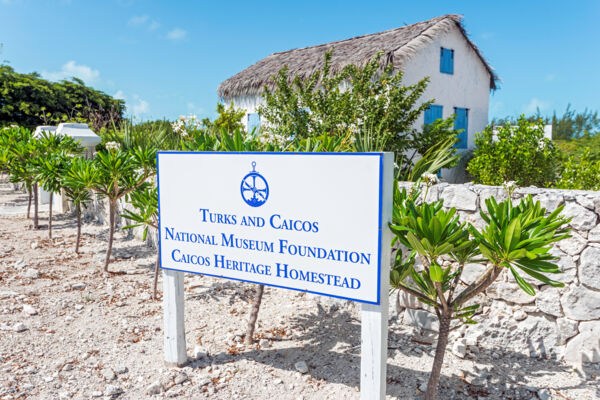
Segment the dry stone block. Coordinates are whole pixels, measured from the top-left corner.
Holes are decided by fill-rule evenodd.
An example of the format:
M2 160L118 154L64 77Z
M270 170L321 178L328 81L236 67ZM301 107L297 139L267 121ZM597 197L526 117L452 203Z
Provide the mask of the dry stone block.
M587 245L587 240L575 232L571 232L571 238L566 239L562 240L557 244L560 249L566 253L572 256L579 255Z
M600 321L590 321L588 322L583 322L579 324L579 334L569 341L566 347L565 354L565 361L570 363L579 364L582 362L600 362Z
M496 282L489 287L486 292L488 296L494 299L502 300L518 304L529 304L535 302L535 297L528 294L523 291L516 283L510 282Z
M487 268L485 265L473 263L469 263L464 266L463 271L461 277L462 281L467 284L472 284L475 280L479 278Z
M579 280L586 285L596 289L600 289L600 247L587 247L582 253L580 258L579 275Z
M544 193L534 197L534 201L540 201L541 207L546 208L548 212L552 212L557 208L564 202L564 198L562 195L555 193Z
M560 295L557 288L548 285L543 287L536 295L536 304L539 309L543 312L550 315L558 317L564 316L560 304Z
M600 242L600 225L599 223L596 227L589 231L588 236L588 241L593 242Z
M557 330L559 334L559 338L558 345L565 345L568 339L574 336L578 333L578 322L565 318L557 318L556 322L557 326Z
M571 319L579 321L587 321L596 319L600 319L600 292L591 290L582 285L572 286L561 296L561 304L565 316Z
M423 310L419 310L411 309L407 308L404 312L404 316L403 321L406 324L411 324L418 328L423 329L435 331L439 331L439 323L436 316L433 314Z
M445 188L442 194L442 197L444 201L444 206L450 208L454 207L458 210L469 211L477 211L477 202L478 198L477 194L470 190L462 186L455 185L457 186L449 186Z
M576 198L576 202L587 209L594 210L594 200L591 198L587 196L583 195L577 195Z
M520 337L524 341L530 355L533 356L543 357L558 353L558 345L559 340L555 323L553 322L552 318L545 316L537 316L531 315L526 319L518 323L515 334L516 337Z
M568 217L572 217L572 220L570 224L574 229L583 231L587 231L592 229L596 226L597 220L596 214L592 211L575 203L571 202L565 206L562 214Z

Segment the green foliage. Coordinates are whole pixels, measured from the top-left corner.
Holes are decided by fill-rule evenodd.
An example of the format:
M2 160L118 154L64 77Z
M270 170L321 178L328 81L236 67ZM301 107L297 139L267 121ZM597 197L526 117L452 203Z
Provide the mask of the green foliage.
M527 121L525 117L521 116L515 125L506 124L497 128L497 134L495 135L492 126L487 126L485 130L476 135L474 156L468 165L467 170L474 178L476 182L491 185L499 185L507 181L515 181L520 186L530 186L547 187L553 184L557 178L560 167L559 153L553 142L544 137L544 126L542 121L532 122Z
M228 132L233 132L237 130L242 131L244 130L244 126L241 120L245 117L246 113L243 109L236 109L232 102L228 108L222 103L217 103L217 107L216 110L218 114L217 118L213 121L207 118L202 119L202 124L208 129L213 129L219 131L224 130Z
M121 119L125 107L125 103L106 94L86 86L81 80L74 78L70 81L50 82L41 78L37 73L25 74L16 73L10 66L0 64L0 126L14 123L31 129L38 125L71 121L88 121L97 131L113 122L118 123Z
M92 161L81 157L69 157L60 176L61 181L61 185L67 197L76 205L85 206L86 202L91 201L91 194L89 188L92 187L96 179L96 171L92 166Z
M597 111L593 112L587 108L582 112L577 112L571 109L570 103L564 113L560 118L554 111L551 121L553 129L553 139L564 140L568 140L580 138L587 136L593 136L600 132L600 117Z
M505 268L510 270L513 277L522 290L533 296L535 292L532 285L522 277L522 272L542 283L557 287L565 285L547 276L563 272L553 262L559 258L548 254L552 244L569 237L569 230L566 226L570 220L560 216L563 206L549 213L529 196L514 207L510 198L500 203L493 198L486 200L487 212L480 212L486 226L481 230L460 220L455 208L444 209L442 200L431 203L419 202L419 198L427 198L427 192L422 196L417 183L411 191L401 190L395 187L393 216L390 228L395 235L394 242L398 244L390 274L390 287L409 293L425 304L433 308L439 320L438 343L427 393L437 387L450 330L462 323L469 324L477 323L474 318L480 304L469 304L470 300L490 286ZM486 270L470 284L461 289L461 277L465 264L478 262L491 264Z
M348 149L353 148L350 137L357 143L354 147L360 149L394 151L399 169L409 170L413 163L406 155L409 149L419 149L425 153L428 149L441 142L449 135L449 127L452 123L447 120L437 123L421 135L412 128L421 113L432 103L418 104L429 80L423 79L414 85L402 86L402 73L394 70L391 64L383 65L380 53L363 67L351 65L338 72L331 71L331 51L325 54L323 68L305 79L289 76L287 68L283 68L273 79L276 87L273 91L265 86L264 93L265 104L259 108L259 113L267 122L260 128L267 141L283 144L287 141L319 137L322 143L325 136L340 138L339 144ZM450 147L449 152L455 151Z
M572 155L564 162L561 176L556 185L557 188L567 189L590 190L600 190L600 159L596 158L591 148L583 149L582 155ZM600 151L596 148L596 152Z

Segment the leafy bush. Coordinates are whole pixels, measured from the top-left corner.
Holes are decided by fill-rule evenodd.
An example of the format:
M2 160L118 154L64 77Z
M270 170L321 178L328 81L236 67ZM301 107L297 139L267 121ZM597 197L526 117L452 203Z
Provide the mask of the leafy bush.
M72 81L50 82L41 78L37 73L25 74L17 73L10 66L0 64L0 126L14 123L31 129L38 125L53 124L74 120L89 121L97 131L121 120L125 107L124 101L112 97L100 91L95 90L85 85L83 81L73 77Z
M392 64L382 67L381 54L377 55L363 67L351 65L339 72L331 72L330 65L332 52L325 54L322 70L318 70L306 78L288 76L288 71L285 67L274 77L275 89L264 88L265 104L259 108L259 113L266 121L261 127L262 132L268 139L282 144L286 141L316 137L335 137L352 148L352 141L368 142L372 150L394 151L396 158L396 164L406 174L412 166L412 159L406 154L415 154L411 149L418 149L420 154L424 154L427 150L455 133L447 129L453 122L446 120L435 124L424 133L417 132L413 127L419 117L432 101L418 103L428 84L427 78L407 87L402 84L403 73L393 70Z
M499 185L507 181L514 181L520 186L530 186L547 187L553 184L557 178L560 168L560 160L559 153L552 141L544 137L544 121L530 122L522 115L515 125L506 124L498 127L496 134L491 126L486 127L484 131L476 135L473 159L469 162L467 170L474 178L476 182L489 185Z
M561 176L559 180L556 184L557 188L567 189L590 190L600 190L600 160L593 157L591 148L586 148L580 156L571 155L564 163Z

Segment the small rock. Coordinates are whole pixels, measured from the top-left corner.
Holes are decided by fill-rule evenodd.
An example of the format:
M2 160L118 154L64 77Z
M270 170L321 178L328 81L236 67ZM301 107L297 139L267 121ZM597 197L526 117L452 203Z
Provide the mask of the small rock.
M120 365L116 367L114 371L115 371L115 373L120 375L128 372L128 368L127 367L123 365Z
M91 397L96 398L100 397L104 394L100 391L95 391L91 393Z
M174 382L177 386L178 385L183 383L189 379L187 375L185 373L181 373L175 377Z
M261 348L265 348L270 346L270 343L268 339L264 338L259 341L259 345Z
M31 249L35 249L38 248L39 244L39 242L35 241L33 241L30 245Z
M467 350L466 343L464 339L460 339L462 340L457 340L452 347L452 353L456 356L462 359L466 356Z
M206 356L206 350L202 347L198 345L195 345L193 353L195 358L198 359L202 358L202 357Z
M514 313L514 317L516 321L521 321L526 319L528 315L527 314L527 313L522 310L519 310Z
M24 304L23 307L23 312L29 315L36 315L38 314L37 310L30 305L28 304Z
M540 400L549 400L551 399L551 395L548 389L544 388L541 389L536 392Z
M25 271L24 276L27 278L33 279L37 279L40 275L39 271L36 271L38 270L31 268L29 268Z
M74 290L84 290L86 288L86 284L79 282L80 283L75 283L71 285L71 289Z
M149 395L160 394L163 390L162 383L161 385L160 381L156 381L149 386L148 386L147 390L147 394Z
M23 323L18 323L13 326L13 331L18 332L22 332L28 329L27 328Z
M108 385L104 393L105 396L110 396L110 397L119 395L123 393L123 391L119 386L113 385Z
M105 368L107 369L102 370L101 374L105 380L110 381L114 380L116 377L116 376L113 370L109 368Z
M299 361L294 364L295 369L299 372L303 374L307 373L309 370L307 363L304 361Z

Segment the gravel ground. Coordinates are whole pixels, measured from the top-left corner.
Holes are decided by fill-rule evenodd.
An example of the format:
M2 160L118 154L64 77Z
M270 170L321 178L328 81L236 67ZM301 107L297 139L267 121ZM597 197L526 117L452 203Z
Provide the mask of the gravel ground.
M266 288L257 328L258 343L252 346L241 345L254 285L190 274L186 275L186 333L190 363L182 369L166 368L162 360L162 303L150 299L155 251L121 233L116 238L110 277L105 277L101 271L108 228L89 222L84 225L80 255L74 253L75 225L73 216L57 215L53 243L49 242L45 228L47 213L41 213L41 230L33 230L24 213L27 197L5 184L0 184L0 399L61 399L117 398L122 399L166 398L199 399L359 399L360 318L359 306L281 289ZM451 341L442 373L439 399L600 399L600 367L587 364L585 378L560 361L532 359L500 349L488 349L472 346L457 357L451 350ZM388 399L421 399L435 348L429 338L392 318L390 325L388 372Z

